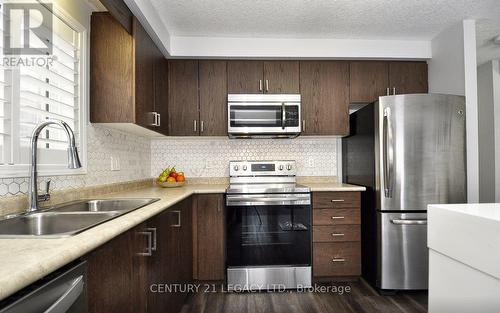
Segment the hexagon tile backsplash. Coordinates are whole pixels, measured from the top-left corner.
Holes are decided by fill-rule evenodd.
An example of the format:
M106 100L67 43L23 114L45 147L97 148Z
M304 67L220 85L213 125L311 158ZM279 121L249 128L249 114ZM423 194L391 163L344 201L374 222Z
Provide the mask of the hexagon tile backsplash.
M124 133L119 131L96 125L90 125L87 129L87 174L81 175L42 177L39 180L39 186L44 186L47 180L51 180L51 190L76 189L83 187L101 185L149 178L151 172L150 168L151 160L150 155L151 149L150 140L146 138ZM24 177L20 178L0 178L0 197L17 195L27 193L29 177ZM119 156L120 160L120 171L111 171L111 157Z
M293 139L269 139L241 140L218 137L206 138L194 138L175 138L155 139L151 140L151 176L157 176L165 166L174 166L178 169L184 171L187 177L227 177L229 173L228 165L230 160L297 160L298 176L337 176L337 145L340 139L329 137L301 137Z

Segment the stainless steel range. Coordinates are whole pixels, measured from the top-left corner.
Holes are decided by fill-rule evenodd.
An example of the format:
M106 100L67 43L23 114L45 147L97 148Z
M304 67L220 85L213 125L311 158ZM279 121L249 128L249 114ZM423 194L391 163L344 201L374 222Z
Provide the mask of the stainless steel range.
M226 222L226 234L227 240L226 249L227 281L229 290L258 290L284 288L311 287L311 197L309 188L296 184L296 161L232 161L230 165L230 185L227 190L226 203L227 207Z

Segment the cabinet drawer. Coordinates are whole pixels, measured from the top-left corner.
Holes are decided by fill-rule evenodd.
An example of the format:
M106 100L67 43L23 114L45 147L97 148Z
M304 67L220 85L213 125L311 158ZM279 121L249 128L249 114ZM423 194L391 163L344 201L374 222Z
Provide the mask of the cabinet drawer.
M361 246L360 242L345 242L341 243L313 243L313 275L316 277L343 276L357 276L361 274Z
M338 242L361 241L361 233L359 225L338 225L334 226L313 226L313 242Z
M314 192L313 195L313 209L339 208L360 208L360 192Z
M360 224L360 209L318 209L313 211L313 225L321 226L342 225L355 225Z

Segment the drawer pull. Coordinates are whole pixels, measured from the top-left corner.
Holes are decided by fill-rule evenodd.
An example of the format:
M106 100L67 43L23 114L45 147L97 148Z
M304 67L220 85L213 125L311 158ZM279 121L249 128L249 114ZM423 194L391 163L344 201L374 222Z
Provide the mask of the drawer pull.
M346 200L342 199L332 199L331 202L343 202Z
M345 258L334 258L333 257L332 262L345 262L346 261Z
M343 233L332 233L331 236L334 237L340 237L346 235Z
M339 219L343 219L346 217L342 216L332 216L331 219L334 220Z

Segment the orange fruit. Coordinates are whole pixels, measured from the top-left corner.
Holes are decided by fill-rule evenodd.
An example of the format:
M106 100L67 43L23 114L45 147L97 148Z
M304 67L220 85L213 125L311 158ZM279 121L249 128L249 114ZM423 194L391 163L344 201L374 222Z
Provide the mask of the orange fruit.
M184 182L185 180L185 176L183 175L178 175L176 179L177 182Z

